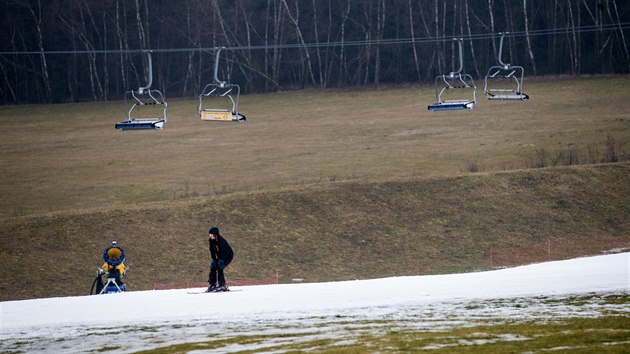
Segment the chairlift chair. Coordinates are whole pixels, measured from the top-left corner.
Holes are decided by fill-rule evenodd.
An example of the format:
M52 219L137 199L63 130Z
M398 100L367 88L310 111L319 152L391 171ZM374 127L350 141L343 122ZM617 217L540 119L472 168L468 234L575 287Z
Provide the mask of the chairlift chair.
M523 92L523 85L524 71L523 67L509 64L503 62L502 57L504 37L508 33L501 33L498 57L498 61L499 65L491 66L484 80L484 95L490 100L528 100L529 96Z
M476 88L474 81L471 75L467 74L462 74L463 66L463 38L455 38L452 40L457 41L459 50L459 66L458 70L450 73L437 76L435 80L436 98L436 102L428 106L428 110L432 111L436 111L473 109L477 99ZM467 98L461 98L464 93L471 95Z
M148 82L146 86L138 88L138 90L130 90L126 92L124 96L125 120L115 125L115 129L128 130L136 130L163 129L168 117L167 103L162 93L158 90L150 88L153 80L152 71L152 59L150 51L145 51L148 58ZM148 117L136 117L142 108L147 108Z
M240 93L240 85L228 83L218 79L218 71L221 51L225 47L215 48L214 82L206 85L199 96L199 101L198 110L200 119L206 121L225 121L242 122L246 120L245 116L239 113L238 108ZM223 100L223 107L217 108L218 102ZM212 100L212 106L209 105Z

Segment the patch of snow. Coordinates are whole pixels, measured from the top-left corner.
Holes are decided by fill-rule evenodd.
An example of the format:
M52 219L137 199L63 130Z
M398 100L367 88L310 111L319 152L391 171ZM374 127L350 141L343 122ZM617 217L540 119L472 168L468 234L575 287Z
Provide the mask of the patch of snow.
M347 331L365 321L384 319L399 321L400 325L433 329L458 323L465 326L470 319L499 318L509 319L547 316L578 316L584 312L599 313L604 305L590 304L585 308L546 301L550 297L593 293L630 292L630 252L544 263L485 272L426 276L412 276L338 282L265 285L234 287L235 292L190 294L192 289L139 291L105 295L67 297L0 302L0 351L17 350L55 352L76 352L77 345L88 345L96 350L106 346L119 346L116 352L126 352L173 344L224 338L231 335L315 332L322 323L333 325L343 322L340 331ZM517 299L504 302L500 299Z

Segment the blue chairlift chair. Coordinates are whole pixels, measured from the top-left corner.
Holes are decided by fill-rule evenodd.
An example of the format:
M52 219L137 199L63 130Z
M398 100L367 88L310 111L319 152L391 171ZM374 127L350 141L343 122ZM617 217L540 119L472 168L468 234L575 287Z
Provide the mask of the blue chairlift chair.
M124 96L125 120L115 125L115 129L128 130L142 130L163 129L168 119L167 103L162 93L158 90L150 88L153 80L152 71L152 59L150 51L145 51L148 58L148 81L147 85L136 90L130 90L126 92ZM141 109L145 109L146 117L135 117L141 114Z
M458 70L445 74L437 76L435 80L436 102L428 106L428 110L433 111L462 110L466 109L469 110L473 109L477 99L475 82L470 74L462 74L463 66L463 38L454 38L453 40L458 42L459 56L459 66Z

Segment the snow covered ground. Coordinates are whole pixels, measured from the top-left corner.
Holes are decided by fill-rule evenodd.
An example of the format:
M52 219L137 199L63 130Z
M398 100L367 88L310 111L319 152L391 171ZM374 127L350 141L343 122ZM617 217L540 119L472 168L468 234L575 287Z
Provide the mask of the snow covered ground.
M598 316L607 305L594 304L577 308L567 305L550 304L550 298L584 294L628 294L630 290L630 253L616 254L545 263L492 271L460 274L404 277L324 283L289 284L233 287L231 292L211 294L197 293L203 289L141 291L95 296L85 296L0 302L0 352L12 351L68 353L96 351L105 348L116 348L115 352L130 352L182 343L205 341L215 338L239 335L290 333L311 333L328 338L339 338L368 322L383 319L399 321L400 325L434 329L438 326L461 326L481 318L506 319L553 316L557 317ZM257 348L236 345L220 349L225 352Z

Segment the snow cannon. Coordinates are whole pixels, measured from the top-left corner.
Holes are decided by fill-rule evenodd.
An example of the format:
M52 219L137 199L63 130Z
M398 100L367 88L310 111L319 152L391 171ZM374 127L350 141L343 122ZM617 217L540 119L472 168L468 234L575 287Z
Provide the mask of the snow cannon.
M111 245L106 248L103 252L103 257L104 263L102 267L98 269L97 275L92 285L90 292L90 294L101 294L118 293L126 291L126 287L122 280L122 277L125 273L125 266L123 263L125 259L125 250L114 240ZM104 283L102 277L106 275L108 280Z
M113 267L117 266L123 263L125 259L125 250L114 241L111 245L104 250L103 254L103 258L106 263Z

